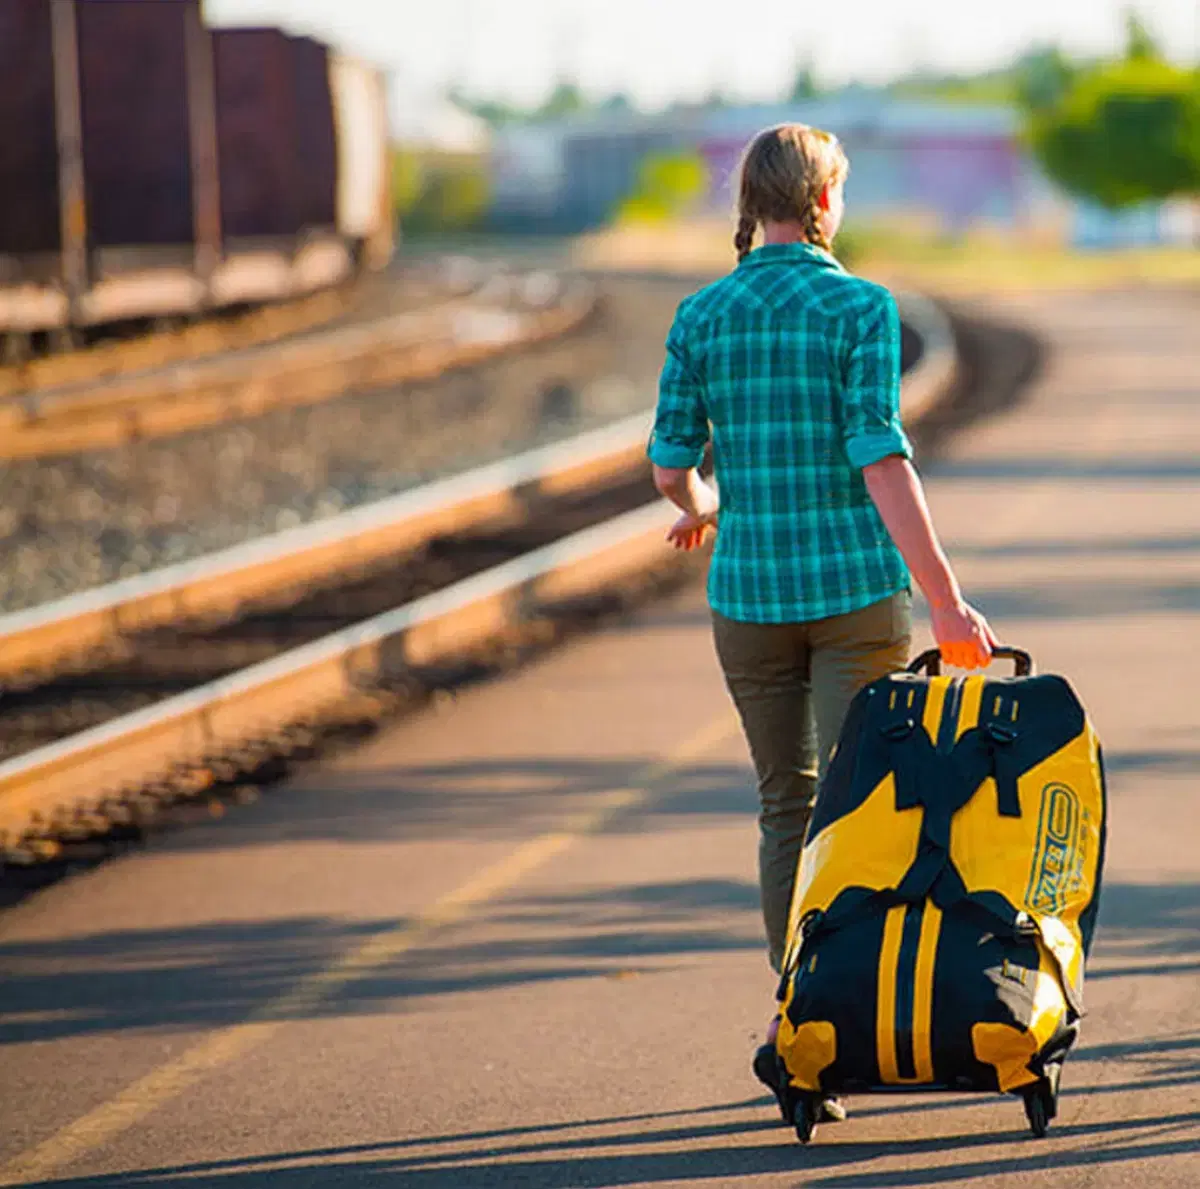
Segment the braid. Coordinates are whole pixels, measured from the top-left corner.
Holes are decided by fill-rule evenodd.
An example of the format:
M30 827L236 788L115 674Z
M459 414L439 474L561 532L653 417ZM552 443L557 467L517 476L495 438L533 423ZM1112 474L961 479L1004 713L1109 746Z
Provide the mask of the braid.
M815 191L813 191L807 202L803 206L800 213L800 221L805 233L808 242L827 251L831 250L829 242L820 225L820 212Z
M751 249L754 235L757 225L757 220L743 212L739 216L738 225L733 241L739 264L748 255Z

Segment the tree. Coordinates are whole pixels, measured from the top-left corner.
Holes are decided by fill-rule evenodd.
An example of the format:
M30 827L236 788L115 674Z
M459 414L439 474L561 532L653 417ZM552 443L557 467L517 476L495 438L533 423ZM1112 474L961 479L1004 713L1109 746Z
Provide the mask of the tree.
M700 101L699 106L702 110L711 111L725 110L731 106L731 101L720 88L712 88Z
M419 201L426 185L426 175L424 165L419 154L410 150L393 147L391 154L391 184L392 201L395 214L401 221L405 221Z
M1047 46L1029 52L1019 59L1014 69L1016 98L1023 108L1031 113L1052 111L1067 94L1079 73L1059 47Z
M1125 59L1130 62L1163 62L1163 56L1156 42L1139 14L1132 8L1127 10L1125 15L1126 33Z
M574 82L560 81L547 99L538 110L537 118L554 119L576 114L588 108L588 103L579 87Z
M1070 192L1114 209L1145 201L1200 193L1200 76L1154 60L1139 58L1096 69L1079 78L1056 105L1033 116L1030 127L1031 140L1048 173Z
M788 95L788 100L794 103L806 101L817 97L820 93L811 59L801 63L795 70Z
M448 90L447 98L458 107L483 120L490 126L494 128L526 119L526 114L519 108L500 100L472 97L462 87L454 86Z
M445 232L470 230L478 224L486 212L489 200L489 180L485 161L473 157L441 154L433 154L423 162L423 185L402 220L411 232Z
M636 106L631 98L623 92L617 92L612 94L599 104L599 110L607 114L630 114L636 111Z
M704 158L699 153L650 153L641 163L635 188L620 205L616 213L618 223L663 223L684 215L705 194L708 184L708 169Z

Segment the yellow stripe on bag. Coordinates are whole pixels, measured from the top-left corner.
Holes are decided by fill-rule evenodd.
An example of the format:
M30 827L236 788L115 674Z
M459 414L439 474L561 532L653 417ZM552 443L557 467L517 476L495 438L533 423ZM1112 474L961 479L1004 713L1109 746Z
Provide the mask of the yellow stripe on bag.
M943 709L948 690L952 679L946 675L929 678L923 716L923 726L932 743L936 746L938 738Z
M915 969L913 1035L916 1082L931 1083L934 1078L932 1043L933 992L936 954L942 920L942 911L928 900L924 908Z
M934 1080L932 1045L933 991L937 947L942 923L942 911L928 900L924 906L914 972L913 1021L913 1053L915 1076L911 1078L901 1077L898 1067L896 1032L896 1006L899 958L905 919L910 906L900 905L890 909L886 918L878 971L877 1014L877 1051L881 1080L885 1085L928 1084Z
M985 679L981 674L966 678L964 686L955 738L956 743L965 733L978 725Z
M901 1081L897 1064L895 1025L898 962L907 905L897 905L889 910L886 918L878 969L877 1006L877 1053L881 1079L884 1084L896 1084Z

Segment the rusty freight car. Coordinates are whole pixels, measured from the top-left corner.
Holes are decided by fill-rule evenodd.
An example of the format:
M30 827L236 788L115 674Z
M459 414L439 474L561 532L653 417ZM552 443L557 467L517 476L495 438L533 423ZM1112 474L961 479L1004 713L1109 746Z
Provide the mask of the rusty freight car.
M66 331L129 319L198 314L228 306L285 299L343 281L360 268L383 266L392 253L385 93L381 74L363 63L334 54L322 43L273 29L210 30L204 24L200 0L0 0L0 120L23 133L0 144L0 335L20 336L37 331Z

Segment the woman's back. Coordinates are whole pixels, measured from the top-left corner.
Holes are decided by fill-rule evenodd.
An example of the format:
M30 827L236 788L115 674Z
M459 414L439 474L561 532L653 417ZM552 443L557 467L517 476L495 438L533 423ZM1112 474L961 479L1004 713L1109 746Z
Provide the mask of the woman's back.
M867 492L860 468L890 454L910 452L899 422L899 325L894 302L884 288L848 274L829 253L805 243L769 245L749 253L734 271L682 303L669 339L655 428L655 456L669 465L694 466L711 429L717 480L721 490L721 524L708 587L714 608L730 618L751 622L789 622L820 619L858 609L907 585L907 570Z

